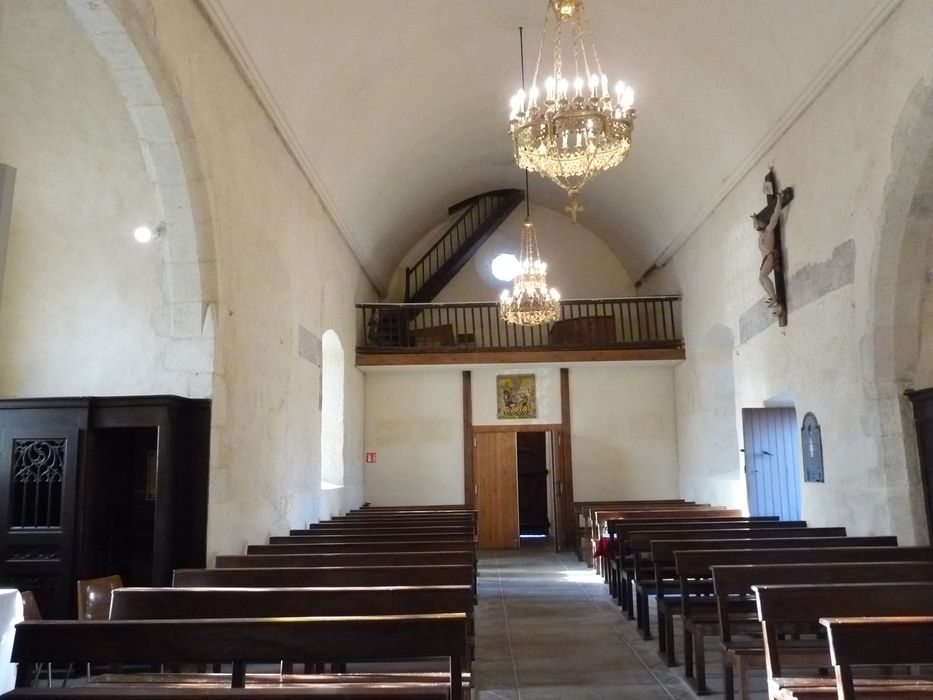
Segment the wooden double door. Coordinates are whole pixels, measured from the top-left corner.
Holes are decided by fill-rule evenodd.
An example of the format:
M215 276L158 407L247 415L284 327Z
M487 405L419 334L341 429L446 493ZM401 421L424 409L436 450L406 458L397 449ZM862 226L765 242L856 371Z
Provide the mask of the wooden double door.
M570 500L569 477L565 470L565 460L561 459L562 437L560 427L544 426L527 426L527 430L509 429L488 429L474 428L472 452L473 478L471 493L474 508L478 511L478 545L480 549L510 549L520 547L519 434L527 432L542 433L547 443L548 462L547 469L551 486L545 490L551 502L546 505L551 517L551 527L557 549L561 551L567 538L565 523L570 521L565 516L571 506ZM541 489L539 479L533 489Z

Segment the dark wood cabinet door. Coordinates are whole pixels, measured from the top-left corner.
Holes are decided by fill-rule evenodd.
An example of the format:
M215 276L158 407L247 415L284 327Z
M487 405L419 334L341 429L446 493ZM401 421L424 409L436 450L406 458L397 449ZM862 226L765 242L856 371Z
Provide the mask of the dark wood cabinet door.
M75 495L82 448L82 430L87 422L87 405L60 407L51 405L25 409L21 404L15 409L0 408L4 413L0 426L0 563L0 585L33 591L45 618L73 618L74 596L72 572L74 552Z

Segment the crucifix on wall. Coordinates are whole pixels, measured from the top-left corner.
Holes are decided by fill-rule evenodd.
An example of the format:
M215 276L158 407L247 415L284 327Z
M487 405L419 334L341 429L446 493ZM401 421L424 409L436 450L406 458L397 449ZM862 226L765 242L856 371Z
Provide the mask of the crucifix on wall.
M794 192L790 186L780 190L772 167L765 176L763 189L767 200L767 206L757 213L752 215L753 225L758 235L758 243L762 256L759 274L759 281L767 295L766 302L772 314L777 317L780 327L787 324L786 296L782 250L781 221L782 210L793 200Z

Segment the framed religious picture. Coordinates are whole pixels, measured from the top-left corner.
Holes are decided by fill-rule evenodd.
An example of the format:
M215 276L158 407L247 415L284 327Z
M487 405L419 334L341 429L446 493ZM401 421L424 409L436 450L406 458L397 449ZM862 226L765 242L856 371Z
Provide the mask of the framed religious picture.
M517 374L515 375L498 375L496 379L497 399L497 419L514 419L537 418L535 374Z
M801 444L803 456L804 474L804 481L822 483L824 479L823 457L820 425L813 413L808 412L804 417L801 432Z

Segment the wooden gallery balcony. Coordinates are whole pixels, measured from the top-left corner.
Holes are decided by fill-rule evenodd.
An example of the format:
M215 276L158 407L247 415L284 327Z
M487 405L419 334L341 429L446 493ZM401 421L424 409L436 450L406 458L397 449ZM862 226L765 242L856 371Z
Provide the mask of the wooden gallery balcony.
M500 320L496 302L431 304L358 304L358 323L357 366L453 364L675 360L684 359L685 353L681 330L679 296L647 296L623 298L561 301L561 318L553 323L534 327L512 326Z

